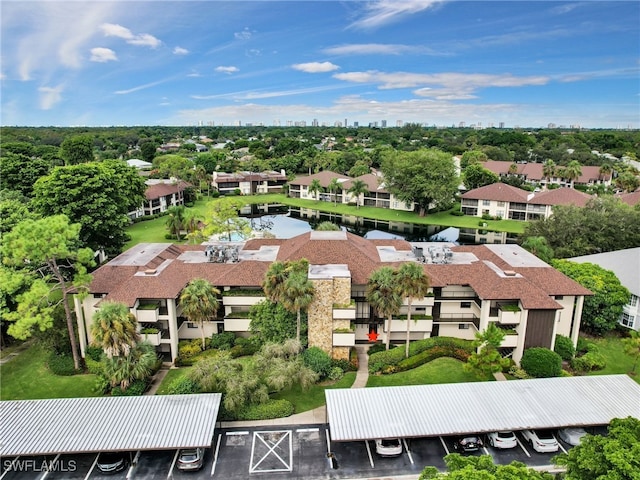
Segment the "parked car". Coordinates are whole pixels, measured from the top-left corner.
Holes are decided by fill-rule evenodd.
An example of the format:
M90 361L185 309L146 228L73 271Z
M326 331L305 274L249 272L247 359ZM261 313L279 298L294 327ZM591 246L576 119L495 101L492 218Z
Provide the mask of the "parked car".
M525 430L521 432L523 436L536 452L542 453L557 452L559 448L559 445L551 430Z
M99 454L96 464L97 468L101 473L110 474L122 471L128 466L128 454L125 452L103 452Z
M488 441L491 446L495 448L502 449L508 449L513 448L517 446L517 439L515 434L511 431L500 431L498 432L492 432L488 434Z
M558 435L561 440L570 445L574 446L580 444L581 440L587 433L583 428L577 427L572 427L568 428L558 429Z
M181 449L178 455L178 459L176 465L179 470L188 471L195 471L201 469L203 465L204 453L204 448L189 448L189 449Z
M375 441L376 453L381 456L386 457L391 457L398 456L402 454L402 444L400 438L394 438L392 439L376 439Z
M473 452L478 450L484 445L480 437L475 435L470 435L456 439L454 443L454 449L459 451L466 452Z

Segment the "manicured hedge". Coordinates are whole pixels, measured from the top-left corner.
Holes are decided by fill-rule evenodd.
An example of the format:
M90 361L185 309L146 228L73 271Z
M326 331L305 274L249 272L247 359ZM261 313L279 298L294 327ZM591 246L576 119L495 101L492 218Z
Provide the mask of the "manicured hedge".
M415 341L410 343L409 352L409 358L405 360L405 348L396 348L375 353L369 356L369 373L391 373L416 367L441 356L452 356L465 361L473 352L472 342L468 340L464 340L451 337L431 337L426 339ZM435 347L442 347L431 354L427 353L417 359L412 360L412 357L416 356L434 348ZM432 355L437 355L432 358L428 358Z
M255 405L251 405L242 409L236 416L238 420L242 420L246 421L253 420L264 420L287 417L294 413L294 407L288 400L282 399L269 399L266 403Z
M556 335L555 340L554 351L559 354L562 359L566 361L572 360L575 354L575 348L573 345L573 343L569 337L561 335Z
M562 359L557 353L546 348L540 347L528 348L524 353L520 363L522 368L532 377L541 378L557 377L561 375L562 369Z

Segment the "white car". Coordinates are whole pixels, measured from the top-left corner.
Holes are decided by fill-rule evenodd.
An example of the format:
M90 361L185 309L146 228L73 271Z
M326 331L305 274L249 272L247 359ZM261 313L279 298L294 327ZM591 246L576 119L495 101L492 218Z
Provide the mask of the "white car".
M536 452L545 453L557 452L559 449L559 445L551 430L525 430L521 432L524 437Z
M491 446L495 448L502 449L508 449L513 448L517 446L517 439L515 435L512 431L500 431L498 432L492 432L488 434L488 441Z
M561 440L572 446L579 445L582 439L587 433L583 428L577 427L573 427L569 428L558 429L558 435Z
M400 438L395 438L391 439L375 439L376 453L379 455L385 457L391 457L398 456L402 454L402 446Z

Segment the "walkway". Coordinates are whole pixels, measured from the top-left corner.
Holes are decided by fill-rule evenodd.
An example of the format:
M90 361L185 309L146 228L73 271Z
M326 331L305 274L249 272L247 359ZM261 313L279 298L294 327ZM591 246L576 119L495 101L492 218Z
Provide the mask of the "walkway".
M268 420L248 421L239 421L221 422L221 428L228 428L266 426L289 425L302 425L323 424L327 423L326 406L323 406L287 417ZM368 370L368 352L369 345L358 345L355 347L358 354L358 368L354 382L350 388L364 388L367 383L369 373Z
M156 373L151 380L151 385L148 390L143 395L155 395L159 387L162 383L169 370L169 368L163 365Z

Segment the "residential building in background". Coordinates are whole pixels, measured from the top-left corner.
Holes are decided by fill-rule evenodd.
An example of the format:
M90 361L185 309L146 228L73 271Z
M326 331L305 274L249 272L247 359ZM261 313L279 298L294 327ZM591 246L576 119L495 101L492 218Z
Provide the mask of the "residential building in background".
M172 206L184 205L185 198L184 193L185 189L192 186L187 182L173 178L169 179L149 179L145 181L147 187L145 191L145 202L137 210L133 211L128 214L132 220L138 218L149 216L166 212Z

